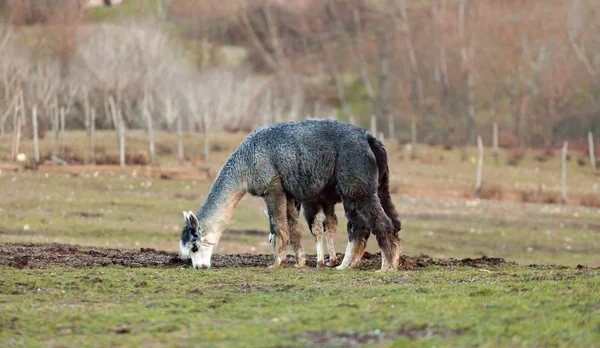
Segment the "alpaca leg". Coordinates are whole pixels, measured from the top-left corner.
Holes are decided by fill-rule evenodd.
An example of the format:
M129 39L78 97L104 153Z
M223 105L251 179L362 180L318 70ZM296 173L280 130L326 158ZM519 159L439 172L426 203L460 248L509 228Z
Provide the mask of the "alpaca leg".
M323 240L324 235L323 230L324 223L325 217L322 211L319 211L315 217L313 223L312 221L312 226L311 230L314 236L316 241L317 261L317 268L323 267L325 263L324 259Z
M326 233L325 235L327 243L327 247L329 255L329 261L326 265L330 267L337 265L337 257L335 252L334 241L334 237L337 230L337 226L338 222L334 210L334 205L330 206L324 206L325 214L325 221L324 225Z
M362 255L361 251L362 249L364 254L364 245L366 245L366 238L367 230L359 225L354 224L350 218L347 226L348 228L349 240L344 257L340 265L335 268L341 270L355 268L358 264ZM357 219L356 222L360 222Z
M363 255L367 240L371 230L376 235L379 247L385 258L385 262L382 261L382 269L379 271L387 271L390 267L397 270L400 254L400 241L396 234L391 220L385 213L378 198L375 194L356 201L344 201L344 207L349 220L352 224L352 230L349 230L349 239L354 241L353 250L355 250L349 259L348 268L352 268L357 267Z
M291 243L296 255L297 262L296 267L304 267L306 260L304 251L301 242L303 231L302 224L300 223L299 212L299 207L296 206L294 200L288 197L287 204L287 218L291 239Z
M272 195L268 195L264 197L268 212L270 224L270 232L273 236L274 257L275 255L274 263L268 268L273 268L280 267L286 255L286 250L289 238L289 228L287 220L287 197L283 194L276 194Z
M368 233L367 236L366 236L359 241L357 241L358 248L350 264L350 268L357 268L365 252L366 247L368 238Z

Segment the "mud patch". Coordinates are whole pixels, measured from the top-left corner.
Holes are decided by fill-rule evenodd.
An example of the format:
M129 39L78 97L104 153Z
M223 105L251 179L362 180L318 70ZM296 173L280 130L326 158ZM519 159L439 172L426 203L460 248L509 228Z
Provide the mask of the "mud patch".
M367 344L381 344L391 341L400 337L406 337L412 340L419 338L427 338L435 336L446 337L460 335L468 331L465 329L454 329L435 327L431 327L427 325L417 326L405 325L401 328L387 332L376 330L368 332L350 332L328 331L311 331L305 332L297 336L297 338L309 341L311 345L329 345L349 347L350 346L361 346Z
M43 268L56 265L60 266L81 267L104 266L118 265L128 267L191 267L191 261L181 259L177 253L157 250L149 248L141 248L137 250L94 247L53 243L49 244L27 243L0 243L0 265L21 268ZM504 259L483 257L475 259L435 259L425 255L411 256L403 256L399 268L403 270L420 269L432 266L452 267L457 266L467 266L481 268L494 268L508 263ZM273 254L246 254L213 254L212 264L214 268L229 267L269 267L273 261ZM360 264L360 269L367 270L378 270L381 266L381 253L370 253L366 252ZM284 261L284 267L293 267L295 263L295 257L289 254ZM316 255L307 255L307 267L316 267ZM342 260L345 255L337 253L338 260Z

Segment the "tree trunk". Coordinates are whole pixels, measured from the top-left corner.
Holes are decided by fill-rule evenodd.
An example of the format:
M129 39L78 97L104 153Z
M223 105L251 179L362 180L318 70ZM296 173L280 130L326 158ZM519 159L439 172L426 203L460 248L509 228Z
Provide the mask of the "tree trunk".
M419 72L417 60L414 48L412 42L410 28L408 24L409 22L407 13L405 0L399 0L400 12L402 19L402 23L400 23L396 20L397 27L403 32L408 55L411 77L413 88L416 94L417 105L420 110L424 102L424 94L422 81Z
M37 109L36 105L33 105L32 110L32 126L33 134L34 156L34 160L35 170L39 170L38 169L40 158L39 154L38 133L38 120Z
M473 143L475 140L475 112L474 108L475 98L475 83L473 73L473 46L468 47L465 31L465 20L466 0L460 0L459 5L459 34L461 41L461 54L463 66L466 74L467 94L467 135L469 143Z
M384 124L387 118L388 110L388 96L389 92L388 90L389 68L389 38L387 34L383 34L383 42L380 47L380 58L379 81L379 90L375 107L376 111L376 119L380 124Z
M589 152L590 162L591 166L594 171L596 170L596 165L595 152L593 135L591 131L589 132L588 133L588 142Z
M478 152L477 171L476 175L475 196L478 200L480 197L482 185L482 179L483 157L483 152L484 150L481 138L479 135L477 138Z
M566 204L567 200L567 186L566 182L567 178L567 156L568 144L566 140L563 145L562 152L561 161L562 165L561 178L561 202L562 204Z

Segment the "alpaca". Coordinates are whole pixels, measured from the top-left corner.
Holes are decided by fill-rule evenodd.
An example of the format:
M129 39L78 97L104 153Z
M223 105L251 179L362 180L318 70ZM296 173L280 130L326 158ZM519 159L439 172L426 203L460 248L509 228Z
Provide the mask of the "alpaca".
M324 202L318 203L306 203L294 202L294 206L298 214L302 206L304 209L304 215L309 227L311 234L315 237L317 256L317 269L325 265L330 267L337 265L337 259L333 239L337 229L338 220L334 210L334 205L326 204ZM325 237L330 260L325 264L323 246L323 237ZM269 244L273 244L275 234L269 232ZM268 220L269 218L268 210L263 211ZM290 243L294 246L295 240L291 238ZM288 213L288 225L290 216Z
M209 268L213 250L230 221L235 207L246 193L263 198L268 210L270 229L274 236L274 263L269 267L279 267L285 257L285 251L291 234L294 249L298 262L305 257L301 245L301 230L294 202L311 202L330 196L331 191L342 202L348 222L348 243L344 259L338 269L354 268L362 258L367 239L372 231L383 254L381 271L397 269L401 251L401 242L397 234L400 229L400 222L389 194L389 175L386 152L382 143L364 129L347 123L325 119L308 119L299 121L278 123L259 128L251 133L228 158L218 173L207 198L196 215L190 212L184 214L185 224L181 234L180 244L181 256L185 258L190 257L194 268Z

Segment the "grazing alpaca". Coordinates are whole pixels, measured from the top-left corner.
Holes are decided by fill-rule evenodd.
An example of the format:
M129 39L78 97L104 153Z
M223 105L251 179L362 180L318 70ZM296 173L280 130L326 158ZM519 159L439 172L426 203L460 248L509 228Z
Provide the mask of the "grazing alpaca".
M317 256L317 268L321 268L325 265L330 266L336 265L337 261L337 257L335 251L333 239L337 229L338 220L334 210L335 205L327 204L323 202L317 203L305 203L295 202L294 206L298 214L302 206L304 209L304 215L309 227L311 234L315 237ZM324 259L323 241L323 237L325 237L329 254L329 260L326 265ZM269 243L272 244L274 240L274 235L272 231L269 235ZM268 212L265 208L264 213L268 219L269 217ZM290 243L294 246L295 240L291 238ZM290 216L288 213L288 226L290 223Z
M290 234L299 265L305 257L301 245L301 230L294 202L311 202L326 198L340 200L343 204L348 223L349 240L344 259L338 269L353 267L361 260L370 233L375 234L382 253L382 271L397 269L401 251L401 242L397 235L401 225L389 194L389 176L386 151L381 143L365 130L347 123L324 119L310 119L275 124L258 129L251 133L229 157L219 172L204 203L196 216L192 213L184 216L186 224L182 231L180 243L182 257L191 257L194 268L209 267L213 249L226 228L239 201L246 193L263 198L267 207L271 231L275 236L273 245L275 257L272 267L279 267L285 256L285 252Z

